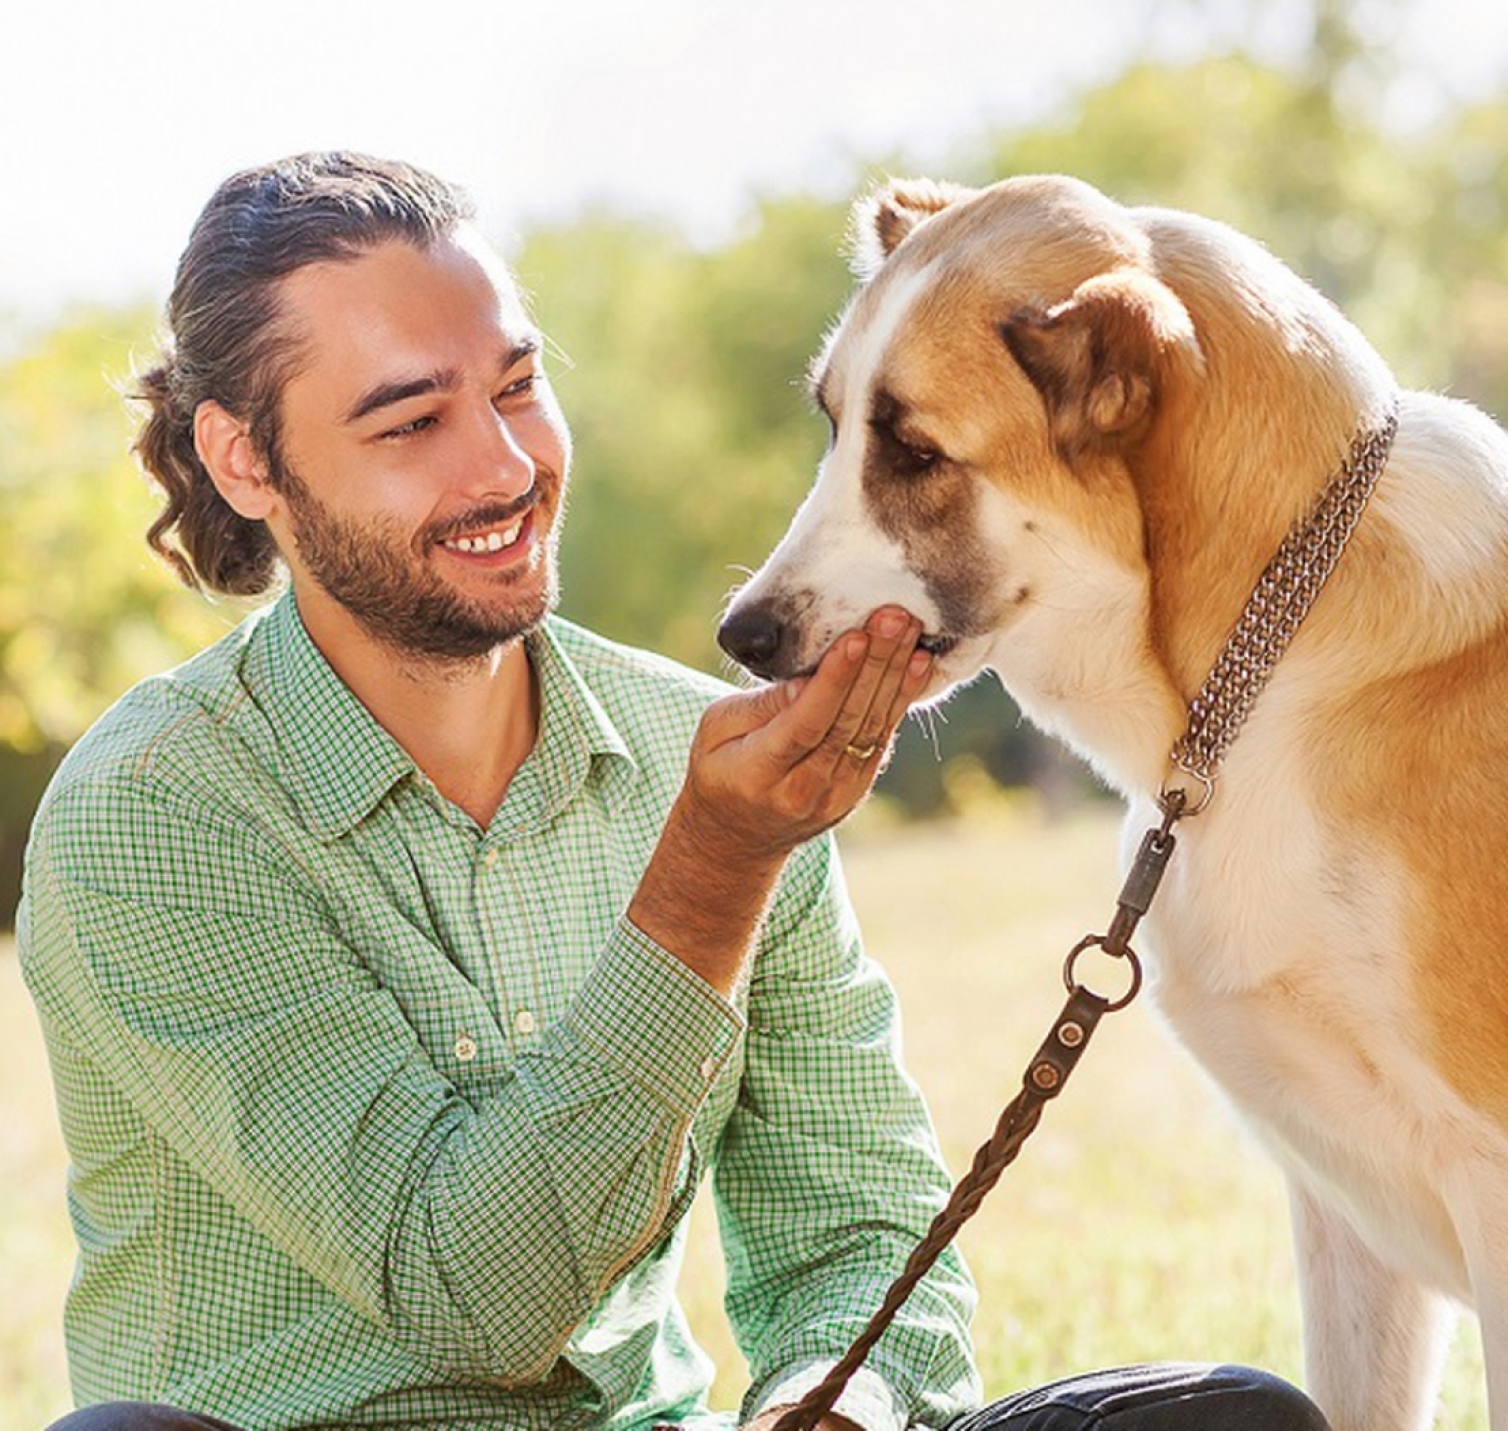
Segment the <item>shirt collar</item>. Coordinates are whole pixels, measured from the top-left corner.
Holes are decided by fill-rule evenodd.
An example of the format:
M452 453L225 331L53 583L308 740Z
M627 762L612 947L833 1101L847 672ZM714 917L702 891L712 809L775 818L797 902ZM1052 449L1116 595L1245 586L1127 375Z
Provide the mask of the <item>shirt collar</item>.
M242 676L253 699L270 722L278 749L278 773L312 832L322 839L337 839L359 824L401 780L425 779L407 753L372 716L330 666L305 629L290 590L257 618L259 626L247 650ZM601 765L605 798L615 802L625 792L638 768L625 741L547 622L525 640L541 688L541 731L535 748L521 768L498 815L512 824L543 822L565 805Z
M525 641L540 690L541 728L535 748L518 772L492 825L496 833L542 827L557 815L594 776L599 777L604 799L613 804L626 793L639 769L625 740L561 642L553 617L531 632Z

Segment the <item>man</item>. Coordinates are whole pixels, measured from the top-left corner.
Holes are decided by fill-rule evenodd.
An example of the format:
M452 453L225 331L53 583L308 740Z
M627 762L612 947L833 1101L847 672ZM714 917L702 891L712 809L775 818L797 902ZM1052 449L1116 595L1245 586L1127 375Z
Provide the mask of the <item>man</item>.
M199 659L130 693L74 750L37 815L20 928L25 972L42 1016L73 1166L69 1196L81 1253L66 1319L77 1412L59 1426L98 1428L630 1428L706 1422L707 1369L673 1303L685 1211L704 1171L713 1175L729 1261L729 1310L753 1371L743 1419L762 1429L821 1378L871 1312L946 1192L925 1113L896 1061L893 998L862 954L826 831L864 796L929 663L906 612L879 611L802 681L742 695L554 619L556 554L571 449L541 362L543 340L455 190L411 166L332 153L304 156L228 179L196 224L169 302L170 345L142 385L150 409L137 448L167 499L150 539L184 574L217 592L263 594L285 570L287 591ZM824 1425L878 1431L949 1422L977 1396L964 1330L972 1291L951 1256L928 1278ZM1307 1406L1244 1375L1180 1381L1161 1371L1138 1382L1143 1407L1207 1388L1268 1426L1309 1425Z

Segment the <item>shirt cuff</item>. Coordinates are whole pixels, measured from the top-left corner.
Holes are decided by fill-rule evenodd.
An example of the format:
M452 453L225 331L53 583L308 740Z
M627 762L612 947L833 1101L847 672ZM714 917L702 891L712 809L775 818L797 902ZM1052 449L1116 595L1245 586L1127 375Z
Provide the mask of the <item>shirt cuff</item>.
M906 1431L910 1421L908 1408L890 1386L877 1373L861 1366L852 1376L832 1409L834 1413L847 1418L865 1431ZM766 1387L748 1414L749 1421L765 1410L797 1403L824 1379L832 1369L833 1363L815 1362L798 1366Z
M694 1116L745 1031L745 1019L727 999L624 917L575 997L569 1018L583 1039L631 1080L683 1116Z

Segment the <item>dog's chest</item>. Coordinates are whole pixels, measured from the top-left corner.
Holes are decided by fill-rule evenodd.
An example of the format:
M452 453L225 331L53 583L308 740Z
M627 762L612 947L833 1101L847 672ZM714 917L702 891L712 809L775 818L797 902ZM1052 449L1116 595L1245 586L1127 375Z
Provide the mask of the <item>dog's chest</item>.
M1439 1171L1457 1161L1467 1125L1455 1100L1416 1052L1400 912L1404 876L1373 851L1325 837L1301 807L1288 805L1278 818L1182 827L1180 847L1146 931L1151 980L1159 1009L1284 1166L1327 1204L1338 1208L1381 1258L1433 1286L1466 1296L1462 1251L1441 1195Z

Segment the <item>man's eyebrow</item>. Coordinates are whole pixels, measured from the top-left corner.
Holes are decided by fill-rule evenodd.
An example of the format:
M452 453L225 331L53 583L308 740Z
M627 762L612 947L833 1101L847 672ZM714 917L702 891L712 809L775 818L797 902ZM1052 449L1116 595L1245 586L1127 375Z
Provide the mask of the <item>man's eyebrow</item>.
M460 386L461 376L459 369L448 368L412 378L392 380L377 384L356 400L344 418L345 424L352 424L382 408L434 392L450 392ZM538 353L541 347L540 338L532 335L522 339L507 352L500 365L500 371L506 372L519 362Z
M348 424L354 423L380 409L419 396L438 391L450 391L459 386L460 375L457 369L444 369L414 378L395 380L379 383L358 398L346 414L344 421Z

